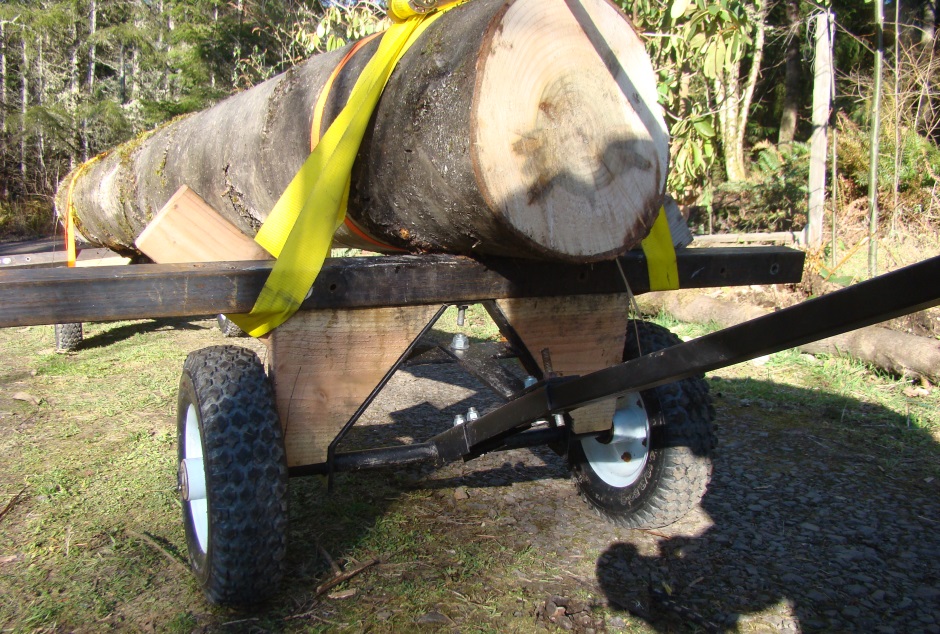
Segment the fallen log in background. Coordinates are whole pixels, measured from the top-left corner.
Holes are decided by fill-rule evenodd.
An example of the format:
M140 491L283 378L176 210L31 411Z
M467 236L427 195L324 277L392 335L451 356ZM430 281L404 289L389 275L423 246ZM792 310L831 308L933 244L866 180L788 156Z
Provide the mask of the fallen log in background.
M417 252L436 251L524 256L589 262L622 253L645 236L661 204L668 163L668 137L657 101L655 77L642 43L624 16L607 0L472 0L448 12L431 25L400 62L378 106L354 167L348 214L357 227L340 229L337 242L382 251L355 229L389 245ZM310 151L312 110L323 85L347 49L324 54L200 113L173 121L146 137L122 146L77 174L73 197L80 232L89 240L121 252L134 251L134 240L180 185L188 185L247 235L253 235ZM327 103L323 128L336 117L379 41L375 39L354 56L337 77ZM72 175L64 181L56 200L63 212Z
M865 328L800 346L798 350L810 354L826 354L843 357L852 357L894 374L916 378L923 378L940 384L940 341L892 330L878 326L870 326ZM691 292L655 292L636 297L641 312L645 314L667 313L680 321L694 323L716 323L724 328L773 312L755 305L735 303Z

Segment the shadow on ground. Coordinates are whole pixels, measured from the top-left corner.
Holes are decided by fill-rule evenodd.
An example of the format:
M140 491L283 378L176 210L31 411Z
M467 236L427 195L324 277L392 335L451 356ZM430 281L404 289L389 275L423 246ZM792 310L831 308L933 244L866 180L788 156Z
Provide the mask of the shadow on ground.
M184 318L160 318L141 322L137 321L105 330L100 333L84 338L77 349L84 350L107 347L121 341L137 336L168 329L191 330L202 330L206 327L193 322L206 319L203 317L186 317Z
M660 631L725 631L746 628L754 613L762 613L758 624L778 631L940 632L940 539L937 482L917 463L926 456L935 466L939 449L927 431L907 427L905 419L890 411L821 392L751 381L749 388L776 395L773 399L718 399L720 444L714 460L715 475L701 506L713 525L699 534L688 536L664 529L652 550L626 540L614 543L597 559L596 578L610 604L646 619ZM740 380L712 383L726 393L740 391Z

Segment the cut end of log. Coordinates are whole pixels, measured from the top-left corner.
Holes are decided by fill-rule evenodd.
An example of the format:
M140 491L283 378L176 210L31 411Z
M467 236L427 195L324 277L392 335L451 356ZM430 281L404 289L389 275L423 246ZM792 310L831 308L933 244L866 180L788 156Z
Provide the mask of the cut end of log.
M656 97L655 75L643 44L623 15L605 0L516 0L491 24L481 56L473 108L474 121L473 158L480 189L493 211L513 230L540 245L549 254L566 259L593 259L617 254L637 244L646 235L662 202L668 165L668 134Z

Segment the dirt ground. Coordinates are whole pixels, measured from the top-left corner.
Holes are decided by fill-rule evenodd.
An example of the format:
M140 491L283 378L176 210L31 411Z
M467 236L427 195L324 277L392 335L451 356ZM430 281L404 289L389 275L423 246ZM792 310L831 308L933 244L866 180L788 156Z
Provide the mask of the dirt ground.
M268 604L237 611L206 604L184 563L186 550L175 493L175 382L187 351L225 342L208 319L87 325L84 348L67 357L51 352L51 328L0 330L0 345L7 359L0 373L0 494L0 622L3 631L140 631L195 632L369 631L528 632L538 629L586 632L819 631L940 632L940 583L936 562L940 554L940 424L936 391L916 397L903 396L906 384L842 362L786 353L708 375L718 414L714 480L700 506L682 521L662 531L634 531L611 526L587 508L568 479L566 461L546 448L498 453L436 470L415 467L338 477L332 494L318 477L291 481L289 567L282 589ZM412 442L440 432L471 405L484 411L496 402L486 389L451 366L431 365L402 370L366 415L348 442L368 446ZM334 575L330 564L348 570L376 561L348 582L318 595L315 587Z

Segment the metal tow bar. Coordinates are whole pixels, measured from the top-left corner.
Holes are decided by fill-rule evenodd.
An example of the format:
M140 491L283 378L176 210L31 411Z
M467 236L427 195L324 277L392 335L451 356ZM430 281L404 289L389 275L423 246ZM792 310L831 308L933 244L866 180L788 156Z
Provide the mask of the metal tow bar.
M630 392L638 392L713 370L874 324L940 304L940 256L930 259L803 303L633 360L580 377L542 382L530 388L523 395L474 421L457 426L432 438L425 444L439 465L481 452L481 448L537 420Z

